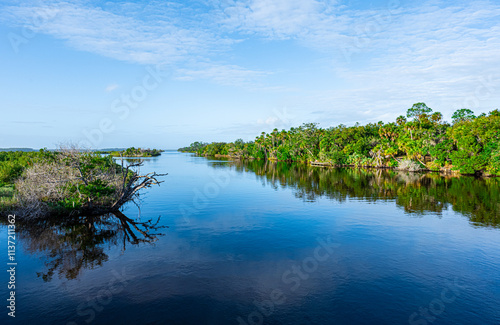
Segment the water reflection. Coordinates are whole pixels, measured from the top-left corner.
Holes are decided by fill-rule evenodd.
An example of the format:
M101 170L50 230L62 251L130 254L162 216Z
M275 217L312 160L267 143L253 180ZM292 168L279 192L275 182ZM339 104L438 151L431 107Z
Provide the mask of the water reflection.
M430 212L439 214L450 208L468 217L471 222L479 226L499 226L500 214L500 182L499 178L445 177L434 173L420 174L383 170L316 168L301 164L274 163L258 161L210 161L209 165L213 168L222 169L230 168L242 173L253 173L262 183L275 189L290 188L298 199L311 202L324 197L340 202L356 199L372 202L382 201L393 202L407 212L417 216L422 216ZM56 275L62 279L76 279L84 269L93 269L103 265L108 259L108 250L118 245L124 252L127 244L136 245L143 243L154 243L161 234L158 230L167 226L159 226L159 219L154 221L140 222L127 217L121 212L109 215L94 217L65 218L32 220L23 223L19 222L18 232L28 253L42 255L46 260L46 270L37 274L45 281L50 281Z
M51 281L55 274L61 279L73 280L77 278L84 269L93 269L100 266L108 260L107 250L114 246L120 245L122 250L126 249L127 244L137 245L141 243L154 243L162 234L156 231L167 226L158 226L159 218L154 222L150 220L145 222L135 221L127 217L122 212L101 216L93 216L72 218L40 219L31 220L23 223L19 222L18 233L27 252L31 254L42 254L45 259L46 270L36 274L45 281Z
M170 176L167 185L150 190L141 208L144 216L168 216L168 223L176 228L153 246L140 244L156 241L155 219L146 226L132 223L127 217L111 215L92 219L41 221L28 225L15 224L22 237L23 285L18 288L27 312L18 315L21 324L85 323L90 313L95 312L94 324L239 324L239 317L248 324L261 322L254 316L277 289L283 291L285 302L266 311L262 324L405 324L414 312L426 307L455 279L467 285L460 289L460 296L446 308L439 321L451 324L498 324L497 304L500 299L498 268L500 240L496 229L472 227L455 213L443 213L443 218L411 218L404 210L413 216L438 215L443 211L454 209L483 225L497 223L498 179L444 178L434 174L407 174L384 170L322 169L298 165L230 162L195 158L184 153L167 157L151 159L145 164L146 171L168 169ZM186 221L178 205L193 206L195 195L216 179L229 176L232 180ZM122 291L107 299L103 294L115 277L113 269L132 279ZM312 261L321 239L334 244L330 258ZM39 280L32 282L32 270L41 271ZM47 260L47 266L39 266L38 255ZM131 217L136 207L124 210ZM78 281L57 281L58 276L64 280L78 278ZM96 268L91 272L85 272L84 268ZM127 254L117 255L127 247ZM302 201L318 201L316 205ZM476 315L480 305L481 316Z
M276 189L283 187L292 188L296 198L306 201L314 201L321 197L325 197L342 202L348 199L360 199L371 202L382 201L394 201L407 212L416 215L422 215L429 212L440 213L450 207L455 211L469 218L472 223L479 226L493 226L498 227L500 218L500 178L478 178L465 176L459 177L444 176L436 173L408 173L390 170L374 169L330 168L322 168L312 167L302 164L293 164L256 161L236 161L211 164L215 168L227 168L228 165L240 172L254 172L263 183Z

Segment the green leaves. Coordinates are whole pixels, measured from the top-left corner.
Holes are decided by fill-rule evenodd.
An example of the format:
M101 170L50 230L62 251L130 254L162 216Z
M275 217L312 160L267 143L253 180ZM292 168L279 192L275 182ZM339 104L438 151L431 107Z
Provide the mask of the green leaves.
M13 161L8 161L4 162L0 162L0 186L1 186L12 183L19 177L20 177L24 169L24 165L23 167L19 162Z
M82 194L84 198L87 198L93 201L103 198L116 192L116 187L111 186L100 179L96 179L87 185L81 185L79 188L80 193Z
M407 110L407 117L410 118L414 118L418 121L423 121L423 120L428 114L432 112L432 109L428 107L425 103L421 102L414 104L411 108Z
M471 121L476 118L472 110L463 108L458 110L453 113L452 118L454 124L457 123L469 121Z
M454 169L458 170L462 173L472 174L481 171L486 170L496 174L499 167L497 158L498 143L500 139L500 117L493 114L487 116L483 116L473 119L463 119L456 123L449 129L448 133L456 145L457 151L452 152L451 157L454 167Z

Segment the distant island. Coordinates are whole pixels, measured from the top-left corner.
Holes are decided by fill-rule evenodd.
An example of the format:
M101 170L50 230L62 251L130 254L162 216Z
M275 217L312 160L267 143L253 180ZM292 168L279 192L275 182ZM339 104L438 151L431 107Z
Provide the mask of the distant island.
M160 156L162 151L163 150L155 149L145 149L131 147L121 151L104 151L102 150L98 152L101 153L109 153L110 156L115 157L151 157Z
M38 151L32 148L0 148L0 152L13 152L18 151L25 152L29 152Z
M424 103L417 103L407 110L406 116L401 115L393 122L387 123L381 122L364 125L357 124L348 128L343 124L325 129L319 128L317 123L306 123L299 127L292 127L289 131L275 129L270 133L263 132L254 141L244 142L241 138L231 143L219 142L208 143L194 142L188 147L177 149L182 152L194 152L201 156L219 156L237 159L257 159L308 163L315 166L345 166L387 168L414 171L426 170L490 176L500 176L500 110L496 110L477 116L470 109L459 109L453 115L451 124L444 121L441 113L435 112Z

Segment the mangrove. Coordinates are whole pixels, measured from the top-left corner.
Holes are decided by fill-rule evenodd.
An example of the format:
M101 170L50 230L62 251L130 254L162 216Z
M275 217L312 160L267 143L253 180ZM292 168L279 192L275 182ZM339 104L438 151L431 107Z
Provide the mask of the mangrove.
M118 213L120 208L127 202L135 202L141 190L161 183L157 177L168 175L154 172L143 175L138 174L137 169L144 164L140 159L125 165L123 159L119 165L110 155L104 156L100 153L89 151L83 151L73 146L65 146L56 151L50 151L43 149L37 152L0 152L0 214L16 214L24 218L46 217L56 215L99 215L107 213Z

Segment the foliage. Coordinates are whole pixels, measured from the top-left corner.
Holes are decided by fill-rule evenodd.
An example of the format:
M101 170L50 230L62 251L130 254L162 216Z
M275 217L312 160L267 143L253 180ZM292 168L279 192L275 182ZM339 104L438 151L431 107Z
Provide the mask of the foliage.
M179 150L177 151L184 152L188 152L195 153L199 150L208 145L208 143L200 142L195 142L190 145L190 146L177 149Z
M452 116L453 123L465 122L466 121L471 121L476 118L472 110L463 108L456 111Z
M464 120L456 123L448 131L448 136L453 140L456 150L451 153L451 160L455 169L465 174L473 174L484 170L491 171L496 174L499 167L497 157L498 144L500 140L500 117L496 109L488 115L477 117L479 118Z
M350 127L343 125L322 129L315 123L308 123L286 130L275 129L269 133L262 132L254 141L245 142L240 139L232 143L215 142L211 143L196 142L187 147L178 150L192 152L205 156L223 155L238 159L258 159L294 162L311 162L341 166L348 165L370 167L402 167L398 161L404 160L405 169L416 170L424 166L432 170L448 169L452 168L466 174L485 173L496 175L500 174L500 156L499 148L500 112L496 110L476 118L471 110L461 109L453 114L453 125L444 122L441 112L434 112L424 103L415 103L406 113L407 118L401 114L394 122L385 123L381 122L364 125L357 124Z
M432 112L432 109L428 107L425 103L420 102L415 104L414 103L412 107L411 108L407 110L407 117L410 118L416 118L414 119L421 122L425 119L428 118L428 114Z
M20 177L22 173L27 167L32 165L37 162L43 160L48 160L53 159L54 153L49 151L45 149L41 149L39 152L33 151L29 152L21 151L14 151L0 152L0 187L8 184L12 184L16 179Z

